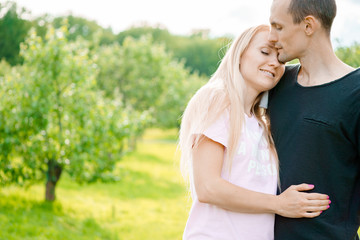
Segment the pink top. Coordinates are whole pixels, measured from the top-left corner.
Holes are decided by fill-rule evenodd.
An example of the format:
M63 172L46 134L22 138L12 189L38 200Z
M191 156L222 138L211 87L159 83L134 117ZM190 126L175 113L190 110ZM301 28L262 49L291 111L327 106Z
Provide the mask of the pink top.
M210 204L201 203L197 200L196 193L192 185L192 196L193 202L183 236L183 239L187 239L206 240L210 239L215 240L230 240L234 239L241 240L274 240L274 214L248 214L229 211ZM238 186L251 190L275 195L277 188L277 172L274 164L270 157L267 141L263 135L263 130L254 116L249 117L245 114L245 124L240 139L237 152L232 162L231 175L229 175L228 170L222 168L222 178ZM219 142L227 148L229 129L229 116L227 112L221 116L215 123L204 132L206 136L214 141Z

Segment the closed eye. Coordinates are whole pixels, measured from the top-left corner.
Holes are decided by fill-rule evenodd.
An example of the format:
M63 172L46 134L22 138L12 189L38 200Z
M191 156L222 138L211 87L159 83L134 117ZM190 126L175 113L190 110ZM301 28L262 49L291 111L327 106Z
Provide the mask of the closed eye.
M265 55L269 55L269 52L263 51L260 52Z
M282 27L279 25L275 23L273 23L272 22L271 27L277 30L278 31L282 30Z

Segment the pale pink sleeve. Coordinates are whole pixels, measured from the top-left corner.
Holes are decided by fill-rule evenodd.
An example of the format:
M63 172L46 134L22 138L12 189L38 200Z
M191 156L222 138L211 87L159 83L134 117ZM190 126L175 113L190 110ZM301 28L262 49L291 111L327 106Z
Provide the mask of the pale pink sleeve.
M228 147L229 127L229 121L228 114L225 112L208 128L204 131L204 135L212 140L221 144L227 148Z

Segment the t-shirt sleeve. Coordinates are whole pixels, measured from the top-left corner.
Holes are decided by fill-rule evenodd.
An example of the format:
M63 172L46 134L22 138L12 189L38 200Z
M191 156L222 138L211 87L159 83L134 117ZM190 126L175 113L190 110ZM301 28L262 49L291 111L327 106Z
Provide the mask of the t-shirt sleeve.
M229 119L228 114L229 113L225 112L209 127L205 130L203 134L210 139L223 145L223 146L228 147L229 127Z

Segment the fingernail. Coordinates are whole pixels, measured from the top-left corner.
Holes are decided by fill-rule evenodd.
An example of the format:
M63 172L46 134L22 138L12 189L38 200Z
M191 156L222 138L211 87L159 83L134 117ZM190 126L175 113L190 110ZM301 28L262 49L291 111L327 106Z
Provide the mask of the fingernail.
M307 185L312 188L315 186L311 184Z
M329 199L329 196L327 196L327 199Z
M331 207L329 206L328 204L327 208Z
M331 202L331 200L329 200L329 205Z
M322 213L324 211L319 212Z

